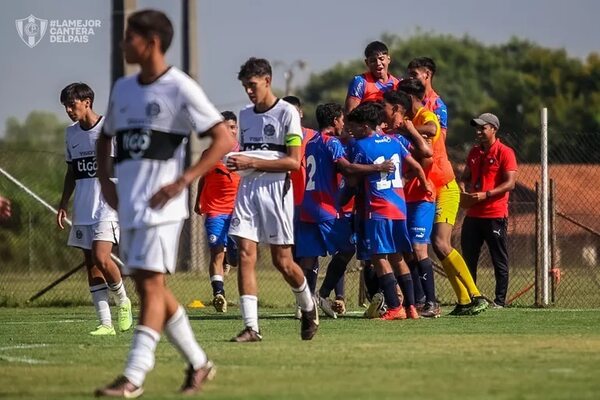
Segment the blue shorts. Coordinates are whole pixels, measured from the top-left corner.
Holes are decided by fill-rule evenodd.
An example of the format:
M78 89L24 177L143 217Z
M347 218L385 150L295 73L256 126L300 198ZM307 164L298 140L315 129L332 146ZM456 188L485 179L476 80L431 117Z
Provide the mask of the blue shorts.
M219 246L224 246L231 252L237 251L237 247L235 243L228 235L229 227L230 227L231 215L224 214L226 215L206 216L205 221L205 225L207 240L209 247L212 248Z
M432 231L433 223L435 216L435 202L419 201L421 202L407 203L407 225L411 243L416 244L429 244L431 243L430 239Z
M405 220L388 220L370 219L366 221L366 235L367 249L370 255L402 253L408 253L412 252L412 248Z
M354 252L354 236L351 229L351 225L349 219L334 219L316 223L311 223L299 221L297 225L295 253L297 258L326 256L328 253L332 255L338 252L347 253Z

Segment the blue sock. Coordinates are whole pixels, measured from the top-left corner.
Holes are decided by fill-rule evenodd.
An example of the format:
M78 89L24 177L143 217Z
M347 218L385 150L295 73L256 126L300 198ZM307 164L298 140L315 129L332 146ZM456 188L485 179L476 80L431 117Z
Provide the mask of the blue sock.
M426 297L420 280L419 271L419 263L414 258L412 261L408 262L408 264L411 274L414 291L415 301L420 303L424 303L426 301Z
M311 269L304 270L304 272L310 292L313 294L315 293L317 282L319 266L318 261L318 257L317 259L313 265Z
M213 296L215 296L218 294L220 294L225 295L224 284L225 283L221 280L211 280L211 284L213 292Z
M436 298L434 276L433 266L432 262L430 258L425 258L425 259L418 261L419 267L419 273L421 284L423 288L427 302L436 302Z
M334 288L337 296L338 292L338 288L341 281L342 293L343 297L344 277L344 273L345 273L349 258L345 254L336 253L332 258L327 268L327 271L319 292L320 297L328 298L331 292Z
M388 274L378 277L379 285L383 292L385 301L389 309L394 309L400 307L400 304L396 289L397 282L392 272Z
M403 293L403 305L406 306L415 305L415 298L414 287L412 277L410 273L405 274L397 276L396 278L401 289Z
M366 261L363 270L363 275L366 289L367 289L368 300L370 301L374 295L378 292L380 288L379 285L379 281L376 274L375 270L370 261Z
M345 297L345 280L343 274L338 280L338 281L334 289L336 299L344 299Z

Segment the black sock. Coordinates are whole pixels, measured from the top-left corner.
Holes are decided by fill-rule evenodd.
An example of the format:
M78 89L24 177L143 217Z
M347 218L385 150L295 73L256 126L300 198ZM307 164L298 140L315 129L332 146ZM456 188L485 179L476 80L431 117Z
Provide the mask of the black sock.
M336 299L344 299L345 297L345 279L344 275L342 275L336 284L336 285L334 289Z
M318 258L313 265L312 268L305 270L304 271L308 286L310 290L311 294L314 294L316 289L317 284L318 272L319 269Z
M363 274L365 285L367 292L369 300L379 291L379 282L375 270L370 261L366 261L363 270Z
M397 276L396 279L403 293L403 305L406 306L415 305L415 295L413 281L411 274L407 272L407 274Z
M327 271L319 292L319 295L324 298L328 297L333 289L336 288L336 294L338 294L338 287L341 281L342 293L343 297L344 275L348 263L348 259L344 254L337 253L332 258L328 266Z
M415 301L420 303L424 303L426 297L420 280L419 271L419 263L414 259L408 263L411 275L414 291Z
M224 282L215 280L216 281L211 281L211 284L213 292L213 296L215 296L218 294L220 294L225 295L224 284Z
M385 301L387 305L388 309L394 309L400 307L400 303L396 289L397 283L396 279L392 273L388 273L378 278L380 288L382 289Z
M420 279L425 295L427 302L436 302L435 286L433 266L432 262L430 258L426 258L419 261L419 271Z

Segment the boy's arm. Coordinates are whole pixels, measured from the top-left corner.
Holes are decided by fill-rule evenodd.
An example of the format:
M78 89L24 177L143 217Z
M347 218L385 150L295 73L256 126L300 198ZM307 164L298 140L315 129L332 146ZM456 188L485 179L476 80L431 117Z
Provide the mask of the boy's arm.
M204 185L204 177L200 177L198 183L196 200L195 201L194 212L196 212L196 214L201 215L200 209L201 204L200 203L201 195Z
M336 163L338 169L343 175L350 176L356 176L367 175L371 173L378 172L384 172L389 173L394 171L395 167L394 163L390 160L386 160L380 164L365 164L351 163L344 158L339 158Z
M113 209L118 210L118 200L115 183L110 180L111 172L113 169L113 158L111 154L113 140L111 136L107 136L104 132L99 135L97 143L96 155L98 166L98 178L101 186L101 190L105 200Z
M196 178L204 175L226 154L231 150L235 144L235 140L230 134L228 129L223 122L219 122L207 131L205 135L211 138L212 142L208 148L196 163L184 171L182 175L174 182L162 188L150 198L149 203L150 207L156 209L160 209L170 200L180 193Z
M59 207L56 218L57 218L57 225L62 229L64 229L63 220L67 218L67 212L69 200L73 193L75 188L75 181L73 168L72 163L68 163L66 172L64 178L63 190Z
M424 190L430 193L433 193L433 190L430 185L421 166L411 155L407 155L407 156L404 160L407 164L410 170L414 172L416 176Z

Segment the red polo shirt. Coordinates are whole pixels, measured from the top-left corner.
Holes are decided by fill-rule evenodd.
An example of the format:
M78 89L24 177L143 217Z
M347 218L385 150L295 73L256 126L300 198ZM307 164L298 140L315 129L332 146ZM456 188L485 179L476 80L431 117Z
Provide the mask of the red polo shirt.
M474 146L468 155L466 168L469 168L471 173L471 186L473 191L480 192L485 192L493 189L498 186L503 182L505 172L517 171L517 164L514 151L509 147L503 144L497 139L487 152L483 151L480 145ZM474 205L467 210L467 216L481 218L504 218L508 216L508 209L509 191L504 194L493 196Z

